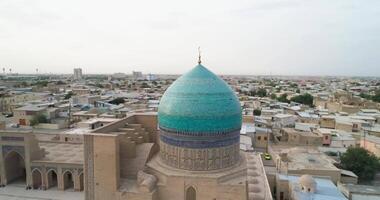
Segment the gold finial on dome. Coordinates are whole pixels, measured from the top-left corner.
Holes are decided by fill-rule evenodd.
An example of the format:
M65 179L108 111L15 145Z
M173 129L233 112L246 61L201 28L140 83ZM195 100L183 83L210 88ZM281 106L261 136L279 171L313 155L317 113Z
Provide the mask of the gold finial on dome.
M198 60L198 64L201 64L201 54L200 47L198 47L198 54L199 52Z

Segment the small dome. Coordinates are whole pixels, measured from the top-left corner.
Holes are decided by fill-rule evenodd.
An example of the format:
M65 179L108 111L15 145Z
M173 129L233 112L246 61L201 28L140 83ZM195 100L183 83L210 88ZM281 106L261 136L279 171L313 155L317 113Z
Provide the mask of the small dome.
M309 192L315 192L316 190L317 184L313 177L309 175L303 175L299 178L299 182L302 188L302 191Z
M219 133L240 130L242 121L241 110L240 103L233 90L229 87L227 83L203 66L199 64L189 72L177 79L165 92L160 101L158 109L158 118L160 129L185 133Z

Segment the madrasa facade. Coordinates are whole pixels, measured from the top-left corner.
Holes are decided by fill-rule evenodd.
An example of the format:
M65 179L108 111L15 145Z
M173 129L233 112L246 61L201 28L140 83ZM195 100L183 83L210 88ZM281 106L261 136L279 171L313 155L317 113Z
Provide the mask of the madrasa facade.
M169 87L161 98L157 113L151 113L135 114L100 128L84 136L84 188L86 200L102 200L106 199L129 200L261 200L272 199L268 182L260 156L253 152L245 152L240 150L240 131L242 123L241 107L238 98L226 82L199 63L190 71L179 78Z

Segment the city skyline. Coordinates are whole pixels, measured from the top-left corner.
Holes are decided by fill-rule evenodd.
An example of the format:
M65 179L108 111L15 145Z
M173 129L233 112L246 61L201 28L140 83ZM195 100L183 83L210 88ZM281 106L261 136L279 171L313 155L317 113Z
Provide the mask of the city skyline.
M380 54L377 48L380 44L379 12L380 2L374 1L361 2L357 1L310 1L306 2L297 0L245 1L234 2L222 1L197 1L177 3L173 1L151 2L146 1L136 2L131 5L126 2L116 2L108 4L79 2L69 1L62 2L41 0L32 2L24 1L0 1L0 68L12 68L12 72L34 74L37 67L40 73L60 73L71 74L73 68L79 67L83 69L84 74L107 74L119 72L129 73L133 70L157 74L182 74L191 69L196 64L198 55L197 48L201 46L204 65L219 74L228 75L293 75L316 76L380 76L379 68Z

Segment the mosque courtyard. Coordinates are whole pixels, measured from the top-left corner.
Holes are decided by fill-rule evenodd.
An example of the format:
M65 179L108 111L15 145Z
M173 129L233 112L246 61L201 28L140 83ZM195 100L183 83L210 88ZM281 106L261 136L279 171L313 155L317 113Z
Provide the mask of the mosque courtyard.
M7 187L0 188L0 200L68 200L66 199L75 200L83 200L84 198L84 192L64 191L54 190L54 188L43 192L36 190L25 190L25 187L21 186L16 183L15 184L7 185Z

